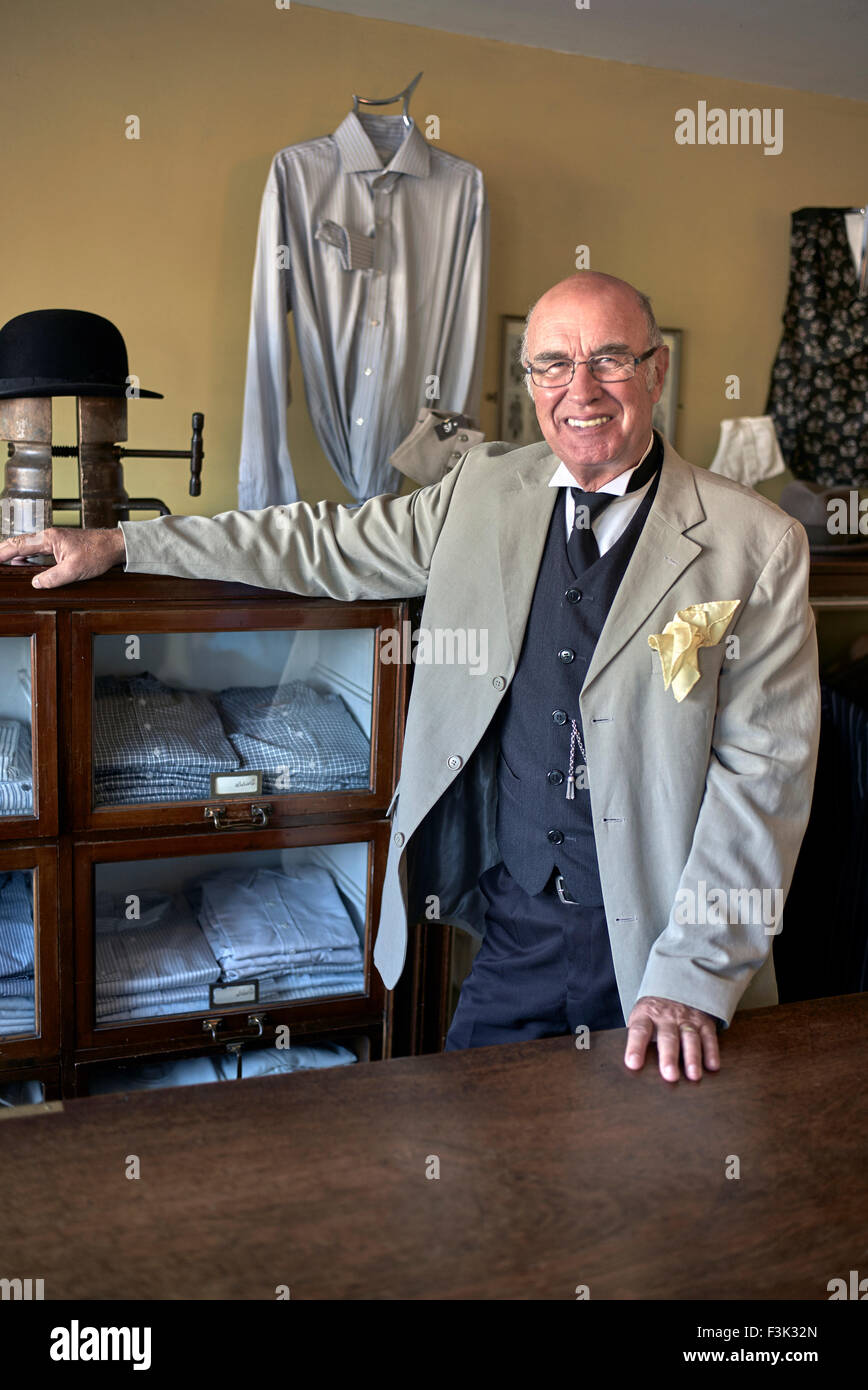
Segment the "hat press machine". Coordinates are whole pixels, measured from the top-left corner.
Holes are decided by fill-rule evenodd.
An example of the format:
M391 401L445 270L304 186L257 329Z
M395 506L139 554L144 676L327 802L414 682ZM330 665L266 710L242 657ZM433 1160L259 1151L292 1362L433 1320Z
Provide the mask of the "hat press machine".
M124 488L122 460L126 458L170 458L190 460L189 496L201 495L204 414L197 412L192 415L192 434L190 450L135 449L120 447L119 441L127 440L127 397L83 396L76 397L77 445L69 446L52 444L52 396L22 396L0 400L0 441L7 440L8 452L5 468L5 486L0 496L0 538L40 531L53 524L53 511L78 511L82 527L114 527L117 522L129 519L130 510L154 511L167 516L171 511L161 499L145 497L130 498ZM73 457L78 459L80 498L53 498L53 458Z

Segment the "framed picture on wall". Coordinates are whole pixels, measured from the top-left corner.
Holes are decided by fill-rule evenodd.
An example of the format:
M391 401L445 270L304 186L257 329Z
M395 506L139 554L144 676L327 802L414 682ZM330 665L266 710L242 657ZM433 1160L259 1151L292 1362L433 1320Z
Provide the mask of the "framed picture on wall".
M681 360L682 330L661 327L661 333L665 343L669 350L669 364L663 392L653 411L653 426L669 440L672 445L677 447L676 442L677 418L679 395Z
M500 386L498 393L498 439L518 445L524 445L540 441L543 437L538 425L534 404L525 384L525 376L520 357L520 345L525 321L523 317L502 315L501 320Z

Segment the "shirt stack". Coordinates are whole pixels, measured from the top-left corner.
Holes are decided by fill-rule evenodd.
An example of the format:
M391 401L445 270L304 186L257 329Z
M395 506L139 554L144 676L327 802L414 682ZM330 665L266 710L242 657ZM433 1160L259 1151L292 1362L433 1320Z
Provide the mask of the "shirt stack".
M368 787L370 775L370 744L339 696L319 693L299 680L265 687L235 687L224 690L216 698L225 731L244 768L263 771L263 792L307 792Z
M364 991L363 955L358 936L329 873L318 866L306 865L295 872L281 872L265 868L223 872L202 882L199 921L221 969L222 979L228 983L253 978L260 979L259 1000L313 997L329 993L351 993Z
M16 719L0 718L0 816L33 815L32 751L31 728L29 724Z
M303 865L295 872L260 869L223 871L173 895L150 889L131 894L100 891L95 896L95 1011L97 1023L106 1024L210 1009L210 984L257 980L260 1000L274 1002L364 991L364 959L356 931L329 872L315 865ZM136 917L127 918L131 898L135 901Z
M168 896L152 890L136 893L138 917L128 921L128 895L98 892L96 898L95 966L96 1020L102 1023L209 1009L209 985L221 978L219 966L185 897L179 894Z
M241 762L226 737L212 701L205 692L174 689L148 673L127 679L104 675L95 679L93 730L94 799L97 805L204 799L210 797L210 773L237 771Z
M136 677L100 676L95 681L93 725L94 800L98 806L211 798L211 772L259 771L263 774L262 792L272 794L354 789L370 786L370 743L338 694L321 694L298 680L262 687L232 687L217 693L169 687L148 672Z
M0 872L0 1036L28 1033L35 1031L34 942L32 876L29 871Z

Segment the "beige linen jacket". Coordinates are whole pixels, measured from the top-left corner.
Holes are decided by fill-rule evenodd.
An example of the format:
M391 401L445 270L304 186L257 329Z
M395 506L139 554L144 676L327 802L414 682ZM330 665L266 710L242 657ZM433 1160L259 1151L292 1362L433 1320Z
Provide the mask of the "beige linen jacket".
M663 996L699 1008L729 1023L736 1008L777 1002L771 944L780 926L749 913L686 912L683 905L715 891L787 893L810 809L819 735L819 688L815 624L808 600L809 550L802 525L751 489L683 461L667 442L657 494L601 634L580 695L592 811L607 922L624 1016L641 995ZM497 740L495 718L516 669L547 531L562 490L547 486L559 462L544 443L516 449L499 442L473 447L441 481L404 496L380 495L355 508L327 502L122 524L130 571L225 580L344 600L425 595L422 628L487 630L488 667L442 663L415 666L374 959L387 988L395 986L405 963L408 923L426 913L484 934L478 875L499 858L495 838ZM680 610L698 603L740 599L726 638L699 651L700 680L680 703L664 687L659 656L647 644Z

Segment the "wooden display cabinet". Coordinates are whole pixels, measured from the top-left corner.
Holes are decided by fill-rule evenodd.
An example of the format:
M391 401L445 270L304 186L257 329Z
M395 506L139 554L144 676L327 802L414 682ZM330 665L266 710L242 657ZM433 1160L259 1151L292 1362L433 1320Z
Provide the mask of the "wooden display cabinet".
M289 1027L293 1041L346 1041L362 1060L391 1055L393 1002L371 962L388 846L389 812L397 776L407 696L409 664L381 662L383 629L404 633L410 601L339 603L235 584L126 574L118 568L94 580L46 591L33 590L31 565L0 567L0 718L26 724L23 690L30 704L33 757L33 806L0 815L0 875L29 870L33 877L35 1026L25 1034L0 1036L0 1087L30 1076L44 1081L48 1098L86 1093L92 1067L138 1058L205 1055L235 1044L273 1046L277 1029ZM357 931L363 959L363 984L346 992L224 1001L179 1006L150 1016L97 1017L95 969L96 893L195 892L200 879L227 868L327 869ZM210 708L229 689L296 689L295 683L325 696L337 695L370 748L362 768L356 736L348 741L347 776L318 781L315 739L308 759L297 753L286 770L256 768L245 753L239 768L183 771L190 792L178 793L172 779L178 779L172 691L192 692ZM120 751L128 746L97 700L115 691L129 728L154 730L154 767L138 765L128 783L106 757L106 737L117 737ZM181 727L177 739L195 743L195 735ZM273 694L259 708L283 698Z

